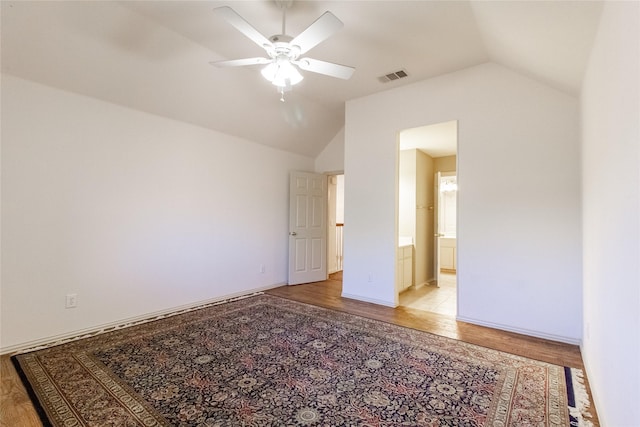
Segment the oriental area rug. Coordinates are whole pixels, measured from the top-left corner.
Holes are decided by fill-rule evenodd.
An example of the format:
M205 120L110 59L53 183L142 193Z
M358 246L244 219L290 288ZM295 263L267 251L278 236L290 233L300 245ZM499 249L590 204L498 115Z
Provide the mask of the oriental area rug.
M259 295L211 306L12 357L14 362L46 426L477 426L561 426L590 425L581 414L588 402L579 370L549 364L378 321L266 295Z

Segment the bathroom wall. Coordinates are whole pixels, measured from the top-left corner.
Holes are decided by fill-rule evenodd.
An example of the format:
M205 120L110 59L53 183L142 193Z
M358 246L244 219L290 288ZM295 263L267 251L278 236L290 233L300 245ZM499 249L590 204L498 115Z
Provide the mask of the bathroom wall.
M421 285L426 284L434 275L433 249L434 251L433 227L434 223L433 218L433 209L429 208L433 206L434 187L433 183L434 175L434 161L432 157L418 149L416 157L416 226L414 275L415 285Z
M411 236L414 243L414 284L419 285L427 283L433 276L434 269L433 256L433 210L429 208L433 205L433 193L434 161L430 156L419 150L412 149L408 150L401 150L399 154L399 197L398 236Z
M438 157L434 159L434 164L435 172L455 172L457 168L457 155L452 155L450 156Z

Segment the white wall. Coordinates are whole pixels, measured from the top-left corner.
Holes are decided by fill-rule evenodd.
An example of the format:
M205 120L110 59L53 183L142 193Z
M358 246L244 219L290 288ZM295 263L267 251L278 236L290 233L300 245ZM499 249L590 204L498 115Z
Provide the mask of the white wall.
M315 171L319 173L330 172L340 172L344 171L344 128L342 128L316 158L315 161Z
M417 149L411 149L409 150L402 150L399 152L398 167L399 171L398 176L399 180L398 195L398 236L411 236L415 244L416 230L416 191L417 183L416 179L417 167Z
M287 277L288 171L313 169L313 159L280 151L212 131L3 75L2 80L2 235L1 346L3 351L23 344L150 313L284 283ZM64 305L67 293L77 293L78 308L65 310ZM260 274L260 265L264 264L267 272Z
M582 352L601 424L605 426L636 426L640 417L640 264L640 57L640 4L636 2L605 2L598 32L583 84L582 96L583 168L584 310L585 328Z
M345 143L346 207L344 295L391 305L396 303L393 290L397 192L397 137L399 130L454 120L459 120L458 182L459 186L458 261L459 318L467 321L569 342L580 342L582 330L580 191L578 102L572 97L519 75L495 64L489 63L348 102L346 108Z

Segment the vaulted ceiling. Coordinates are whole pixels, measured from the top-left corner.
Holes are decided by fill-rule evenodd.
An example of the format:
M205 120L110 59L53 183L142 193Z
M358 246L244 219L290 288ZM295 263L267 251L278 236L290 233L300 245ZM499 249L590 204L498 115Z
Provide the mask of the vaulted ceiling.
M291 152L315 157L344 125L345 101L490 61L496 62L566 93L578 96L583 74L598 24L602 2L588 1L295 1L287 12L287 33L295 37L328 9L344 22L344 28L310 51L307 56L356 67L356 73L346 81L304 71L304 80L280 102L276 89L261 76L259 67L217 68L210 65L210 61L260 56L265 52L211 10L228 4L266 37L280 33L282 14L275 1L206 1L36 2L3 0L2 5L2 72L147 112L213 129ZM403 68L410 77L382 84L378 77Z

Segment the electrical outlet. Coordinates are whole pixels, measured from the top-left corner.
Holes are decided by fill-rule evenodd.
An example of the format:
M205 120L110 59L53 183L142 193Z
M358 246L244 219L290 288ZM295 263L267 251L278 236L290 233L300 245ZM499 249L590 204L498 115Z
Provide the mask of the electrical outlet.
M260 273L264 273L266 272L266 268L264 264L261 264L260 267Z
M66 295L65 308L75 308L77 305L77 294L73 293L74 294L68 294Z
M372 275L374 274L370 272L368 275L368 282L373 282L374 276Z

